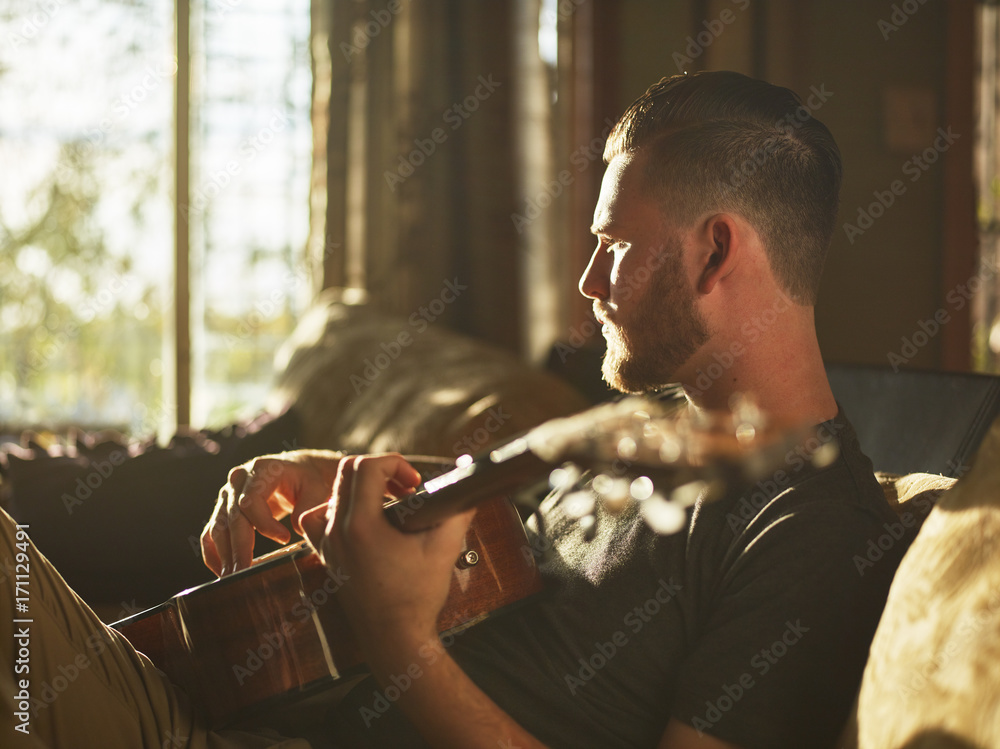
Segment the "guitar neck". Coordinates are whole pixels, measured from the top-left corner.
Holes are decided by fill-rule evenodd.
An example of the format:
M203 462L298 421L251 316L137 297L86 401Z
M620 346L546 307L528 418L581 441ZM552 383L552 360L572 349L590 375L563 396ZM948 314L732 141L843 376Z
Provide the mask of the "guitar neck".
M475 460L467 465L459 467L423 483L415 493L403 498L390 500L384 508L387 518L399 529L408 532L416 532L430 528L451 516L472 508L481 502L522 489L543 478L553 466L535 455L524 439L518 439Z

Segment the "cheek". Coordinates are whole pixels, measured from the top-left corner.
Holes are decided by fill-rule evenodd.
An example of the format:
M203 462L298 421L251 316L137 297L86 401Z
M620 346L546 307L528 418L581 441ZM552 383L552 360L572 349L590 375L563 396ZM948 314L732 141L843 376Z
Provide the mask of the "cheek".
M611 263L611 267L609 277L611 284L615 286L620 285L625 275L624 266L625 264L623 259L616 254L614 254Z
M639 264L637 265L627 254L623 257L616 257L611 270L611 283L615 288L617 294L623 297L627 294L631 295L641 290L649 279L649 272Z

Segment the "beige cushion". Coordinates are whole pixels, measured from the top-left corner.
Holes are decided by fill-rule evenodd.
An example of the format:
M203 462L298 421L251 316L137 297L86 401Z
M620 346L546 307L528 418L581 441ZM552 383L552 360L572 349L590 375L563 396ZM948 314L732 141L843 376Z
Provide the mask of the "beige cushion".
M368 305L355 304L334 290L326 290L306 314L279 355L279 378L268 408L275 412L290 405L302 419L302 446L372 452L389 451L455 457L484 450L546 420L583 410L589 403L568 383L525 364L513 355L485 343L447 330L441 321L430 322L417 313L407 319L383 315Z
M969 474L941 495L902 562L890 590L887 604L874 640L858 700L857 737L860 749L884 749L904 747L1000 747L1000 421L988 431ZM908 482L901 478L891 482L900 496L909 495L913 501L943 487L929 477L915 477Z
M956 480L950 477L941 476L936 474L916 473L901 476L882 472L876 472L876 478L882 488L887 500L901 517L907 512L915 514L920 524L924 521L942 494L953 486Z

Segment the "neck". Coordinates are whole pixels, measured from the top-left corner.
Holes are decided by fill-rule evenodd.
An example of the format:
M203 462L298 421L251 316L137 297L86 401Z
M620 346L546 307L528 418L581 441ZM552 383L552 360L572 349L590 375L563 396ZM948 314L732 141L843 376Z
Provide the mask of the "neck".
M681 378L688 399L693 408L717 410L729 408L732 396L739 393L749 396L761 410L786 423L818 424L836 416L838 408L830 387L815 332L811 308L798 307L790 311L787 319L767 330L759 331L759 337L750 342L742 329L724 345L684 368L693 370Z

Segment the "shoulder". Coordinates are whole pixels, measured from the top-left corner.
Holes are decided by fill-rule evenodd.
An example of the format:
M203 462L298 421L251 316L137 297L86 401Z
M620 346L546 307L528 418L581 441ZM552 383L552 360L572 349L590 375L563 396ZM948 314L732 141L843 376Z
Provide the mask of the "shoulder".
M857 566L855 556L870 557L870 544L881 542L883 553L878 557L898 560L912 539L908 530L904 531L876 479L871 462L862 452L853 428L842 411L834 418L817 426L813 435L789 451L779 467L719 501L697 506L688 530L689 551L710 551L724 568L754 560L771 563L783 555L803 560L812 557L846 560ZM881 537L888 533L892 542L888 544Z

